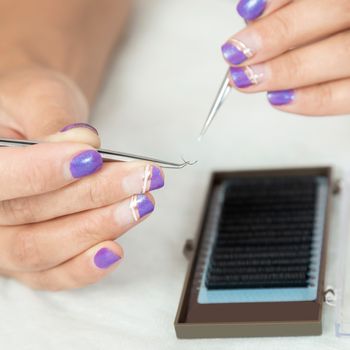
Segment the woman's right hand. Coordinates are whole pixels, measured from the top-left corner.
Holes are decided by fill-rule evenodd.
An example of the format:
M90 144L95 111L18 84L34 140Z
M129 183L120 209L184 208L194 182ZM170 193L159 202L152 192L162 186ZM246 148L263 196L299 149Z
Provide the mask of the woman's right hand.
M240 0L237 6L237 12L249 23L245 28L232 36L222 47L223 55L230 66L229 71L230 82L231 86L248 93L267 92L267 97L271 105L280 110L286 112L310 116L323 116L347 114L350 112L349 92L350 86L350 0Z
M0 148L0 274L17 279L33 288L49 290L60 290L80 287L96 282L115 268L123 255L122 249L114 240L148 216L154 210L154 200L149 192L165 185L162 170L154 165L141 162L112 162L103 164L100 154L91 145L67 142L57 143L53 142L20 148Z

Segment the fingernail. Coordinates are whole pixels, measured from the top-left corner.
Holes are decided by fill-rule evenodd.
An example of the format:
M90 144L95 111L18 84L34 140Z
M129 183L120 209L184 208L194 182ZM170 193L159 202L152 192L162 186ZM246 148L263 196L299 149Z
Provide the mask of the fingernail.
M108 248L102 248L95 254L94 258L94 262L97 267L102 269L106 269L121 259L121 257Z
M98 131L94 127L89 124L85 123L72 123L74 124L70 124L61 129L60 132L64 132L75 128L86 128L94 132L98 135Z
M137 193L144 193L158 189L164 186L164 179L163 174L160 168L150 164L145 165L147 166L139 166L131 169L127 176L123 177L122 181L122 185L125 192L130 195Z
M93 150L87 150L80 153L74 157L71 161L70 165L70 169L71 175L75 178L80 178L92 174L97 171L102 167L103 163L102 157L97 151Z
M143 185L142 192L143 193L161 188L164 186L164 179L160 168L149 164L147 164L145 168L144 177L144 181Z
M222 53L227 62L231 63L229 64L237 65L243 62L254 55L251 49L247 47L244 43L236 39L230 39L221 47Z
M149 214L154 211L154 206L153 202L149 199L147 195L141 194L136 195L132 196L130 204L130 209L131 209L134 220L137 221L141 218Z
M152 166L152 173L150 187L150 191L158 189L163 187L164 185L164 179L160 168L155 166Z
M249 87L249 86L258 84L261 80L263 75L263 73L257 73L256 70L249 66L245 66L247 67L230 67L230 75L233 82L238 88L244 88Z
M267 95L269 101L272 105L281 106L279 105L284 105L292 103L295 99L295 92L292 88L287 90L273 91L268 92Z
M236 8L239 15L246 20L253 20L257 18L262 15L266 7L266 0L240 0Z

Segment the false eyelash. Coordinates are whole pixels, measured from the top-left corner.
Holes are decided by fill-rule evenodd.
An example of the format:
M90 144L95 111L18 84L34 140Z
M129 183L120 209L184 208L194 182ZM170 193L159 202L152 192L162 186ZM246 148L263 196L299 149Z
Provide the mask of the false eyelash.
M216 227L216 235L205 278L205 284L208 289L231 289L305 287L313 284L315 270L311 268L314 240L313 234L316 199L316 179L311 177L302 177L297 179L287 178L278 180L266 178L229 181L226 186L220 210L219 220Z

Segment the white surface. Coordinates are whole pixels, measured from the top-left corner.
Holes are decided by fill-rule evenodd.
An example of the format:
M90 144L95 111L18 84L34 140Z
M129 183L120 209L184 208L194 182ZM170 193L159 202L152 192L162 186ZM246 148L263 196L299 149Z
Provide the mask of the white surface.
M158 208L150 219L120 240L125 249L126 258L119 270L100 284L81 290L53 294L32 291L12 281L0 279L0 349L12 350L69 349L192 349L312 349L350 349L350 339L337 339L334 334L333 310L328 307L324 308L324 334L319 337L294 338L197 340L176 340L173 324L187 265L182 255L182 249L185 239L193 237L196 232L210 173L213 169L234 169L329 164L341 167L349 164L350 138L350 118L305 118L283 114L272 109L268 104L264 95L245 95L232 93L199 149L194 153L192 146L226 68L218 48L228 36L243 25L234 11L233 2L228 0L149 0L138 1L135 15L124 43L120 48L114 66L94 112L93 123L98 127L106 147L176 160L181 153L190 158L195 154L200 158L199 165L179 171L167 171L166 190L156 193ZM328 265L332 271L336 254L332 252Z

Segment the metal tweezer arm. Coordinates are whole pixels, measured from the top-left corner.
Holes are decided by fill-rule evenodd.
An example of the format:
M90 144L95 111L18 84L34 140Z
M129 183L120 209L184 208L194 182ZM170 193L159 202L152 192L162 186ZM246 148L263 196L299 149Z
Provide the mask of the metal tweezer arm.
M210 109L209 113L200 133L198 140L201 140L204 135L213 121L218 111L225 99L231 89L229 77L229 70L228 70L225 75L224 79L220 87L213 103Z
M120 152L104 149L97 149L97 150L105 161L121 161L142 160L151 162L155 163L164 168L179 169L191 164L190 162L184 161L181 163L177 163L165 161L149 157L147 157L131 154ZM23 147L33 145L40 143L39 141L10 139L0 138L0 147Z

